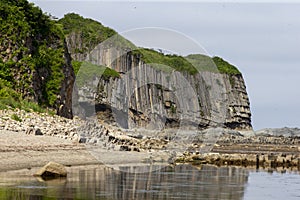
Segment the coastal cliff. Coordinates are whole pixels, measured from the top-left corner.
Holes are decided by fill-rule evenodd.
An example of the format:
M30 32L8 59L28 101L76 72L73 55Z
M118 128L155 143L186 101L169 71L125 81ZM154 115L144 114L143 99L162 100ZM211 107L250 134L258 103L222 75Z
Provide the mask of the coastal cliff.
M132 55L130 52L120 57L109 66L113 69L120 73L120 78L113 77L108 79L99 79L97 87L96 100L95 104L102 104L112 106L114 109L121 110L125 115L116 115L115 117L123 126L131 128L138 126L160 129L164 127L176 127L183 126L183 123L192 124L198 124L200 129L211 127L223 127L233 129L251 129L251 115L249 102L243 78L241 74L230 74L201 71L195 74L183 73L176 71L170 73L155 69L140 59L139 55ZM113 53L108 50L103 50L106 54L99 52L101 61L96 61L99 65L112 62ZM127 122L124 122L124 117L126 118L126 114L130 115ZM91 94L82 94L85 96L91 96Z
M250 106L244 81L242 75L235 67L218 57L211 58L204 55L192 55L184 56L166 54L149 49L138 48L132 43L119 35L113 30L92 19L86 19L76 14L72 13L59 20L45 14L37 7L25 0L20 1L3 1L0 8L2 18L0 37L0 108L4 109L8 107L26 109L36 109L35 103L44 108L55 109L57 114L72 119L74 108L76 114L88 117L94 112L101 118L111 124L117 123L123 128L131 128L142 127L153 129L174 128L191 126L200 129L216 127L245 130L252 129ZM77 103L82 109L77 112ZM107 40L111 42L103 46ZM118 38L113 41L109 38Z
M95 21L81 17L75 14L69 14L59 21L63 24L69 51L76 62L79 73L77 79L79 85L78 98L81 105L96 106L95 112L101 115L111 119L110 123L116 122L123 128L143 127L153 129L173 128L188 125L195 126L200 129L205 129L211 127L221 127L242 130L252 130L250 104L242 74L233 66L219 57L210 58L204 55L190 55L185 57L160 53L154 50L137 48L130 42L112 30ZM115 72L113 76L106 75L107 67ZM102 69L101 74L90 73L98 67ZM78 24L86 24L85 28L79 29ZM79 79L82 74L86 78L85 82ZM110 114L98 112L110 110ZM108 39L111 34L115 34L112 39ZM89 42L86 38L93 38Z

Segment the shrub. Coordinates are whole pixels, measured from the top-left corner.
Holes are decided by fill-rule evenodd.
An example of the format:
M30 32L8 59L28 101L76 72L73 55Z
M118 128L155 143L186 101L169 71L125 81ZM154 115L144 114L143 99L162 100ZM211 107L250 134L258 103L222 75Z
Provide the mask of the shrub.
M242 73L237 69L237 68L226 61L219 57L214 57L212 58L218 68L219 72L222 73L228 74L231 75L238 75Z
M189 62L183 57L178 55L164 55L164 54L151 49L141 48L140 49L134 50L132 51L133 55L140 56L141 56L141 58L144 62L149 64L153 67L159 70L161 70L167 72L172 72L173 70L180 71L186 71L191 74L195 74L198 72L196 68Z
M16 114L12 114L11 116L11 120L12 119L16 121L22 122L22 119Z

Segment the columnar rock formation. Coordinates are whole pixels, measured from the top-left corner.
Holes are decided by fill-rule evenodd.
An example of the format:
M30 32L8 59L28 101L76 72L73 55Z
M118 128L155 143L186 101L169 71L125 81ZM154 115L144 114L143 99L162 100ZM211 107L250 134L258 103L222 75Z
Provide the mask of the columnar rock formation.
M124 128L144 127L152 129L161 129L165 127L191 127L203 129L210 127L222 127L234 129L252 129L251 120L250 104L243 78L240 72L236 69L234 73L219 70L211 58L203 55L192 55L194 60L190 60L190 56L184 57L173 55L165 55L161 53L150 51L151 55L157 56L162 60L176 57L179 62L183 59L195 65L193 67L189 65L187 70L182 70L180 62L163 63L154 59L149 61L134 44L117 34L109 38L102 32L115 33L114 31L92 20L83 18L75 14L69 14L59 21L66 26L65 31L67 35L66 39L69 51L73 60L90 63L96 65L89 68L81 67L77 75L77 80L81 75L85 80L77 81L78 95L74 93L74 99L78 99L79 103L84 106L84 110L87 116L94 114L94 105L97 111L107 108L112 110L111 118ZM92 33L75 26L79 24L94 24L90 27L98 27ZM100 76L106 74L102 66L112 68L120 76ZM228 66L235 68L221 59ZM95 40L88 40L89 36ZM82 114L75 108L77 113ZM195 59L199 65L194 63Z
M113 77L105 79L95 75L86 81L86 85L79 92L81 102L87 102L104 105L115 109L114 116L117 122L124 128L132 128L137 126L141 126L150 128L177 127L187 124L197 126L200 128L215 127L219 126L234 129L251 129L251 116L248 96L242 75L234 75L205 71L201 71L193 75L186 72L177 72L179 71L166 72L158 69L146 63L142 60L140 55L109 48L105 49L101 44L100 47L91 52L87 60L98 65L108 66L120 73L120 77Z

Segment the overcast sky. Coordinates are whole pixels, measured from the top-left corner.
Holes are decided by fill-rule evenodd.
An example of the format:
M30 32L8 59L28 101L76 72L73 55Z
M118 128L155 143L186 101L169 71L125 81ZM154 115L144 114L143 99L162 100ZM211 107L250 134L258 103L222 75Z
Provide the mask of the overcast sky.
M245 79L251 104L252 118L254 129L281 127L300 127L300 106L299 102L300 94L300 1L294 1L260 1L254 1L258 3L246 3L250 1L235 0L227 1L217 0L212 3L206 3L207 1L141 1L76 1L30 0L40 6L42 10L60 18L66 13L75 12L83 16L95 19L119 32L125 31L136 28L151 27L161 27L181 32L197 41L211 56L220 56L238 67Z

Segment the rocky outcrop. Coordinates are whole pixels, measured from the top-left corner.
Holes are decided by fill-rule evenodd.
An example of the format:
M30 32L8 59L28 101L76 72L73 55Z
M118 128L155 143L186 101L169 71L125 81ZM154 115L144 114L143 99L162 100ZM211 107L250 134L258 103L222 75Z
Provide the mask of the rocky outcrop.
M286 127L282 128L269 128L263 129L256 131L256 133L257 135L271 137L269 136L286 137L299 137L300 139L300 129L298 128L291 128Z
M176 161L178 163L191 163L197 165L205 164L209 164L221 166L230 166L230 165L247 167L264 168L278 168L280 167L284 169L300 169L300 159L299 155L295 154L278 153L276 154L245 154L235 153L231 154L209 153L207 154L185 154L177 158Z
M108 66L120 73L120 78L116 78L104 79L96 76L87 81L86 85L79 90L79 98L82 103L89 103L93 105L105 105L109 108L112 108L115 121L124 128L144 127L152 129L158 129L176 127L182 127L186 125L202 129L210 127L223 127L227 128L248 130L252 129L250 106L243 78L241 74L235 75L205 71L199 71L199 73L193 74L175 71L169 72L164 71L145 63L142 59L140 55L120 49L108 48L103 45L100 45L87 56L87 60L98 65Z
M32 87L34 92L33 96L35 101L44 104L48 104L56 110L57 115L69 118L73 118L72 109L72 97L73 87L75 80L75 76L73 68L71 64L71 58L65 40L58 37L55 42L54 40L49 48L55 49L63 52L58 56L61 56L61 61L60 65L58 69L52 70L46 67L37 66L35 70L32 70L32 79L33 79L31 87ZM54 88L55 91L51 91L51 95L55 95L52 104L48 99L50 95L46 91L45 87ZM53 85L49 85L51 80ZM54 82L58 82L56 86ZM52 57L48 59L53 59ZM53 63L54 65L58 63Z
M70 52L71 56L73 60L82 61L83 61L86 59L88 52L89 51L91 50L89 46L84 46L87 45L83 40L82 36L83 35L79 33L81 32L71 32L66 39L67 45ZM78 51L85 48L86 52L82 51Z

